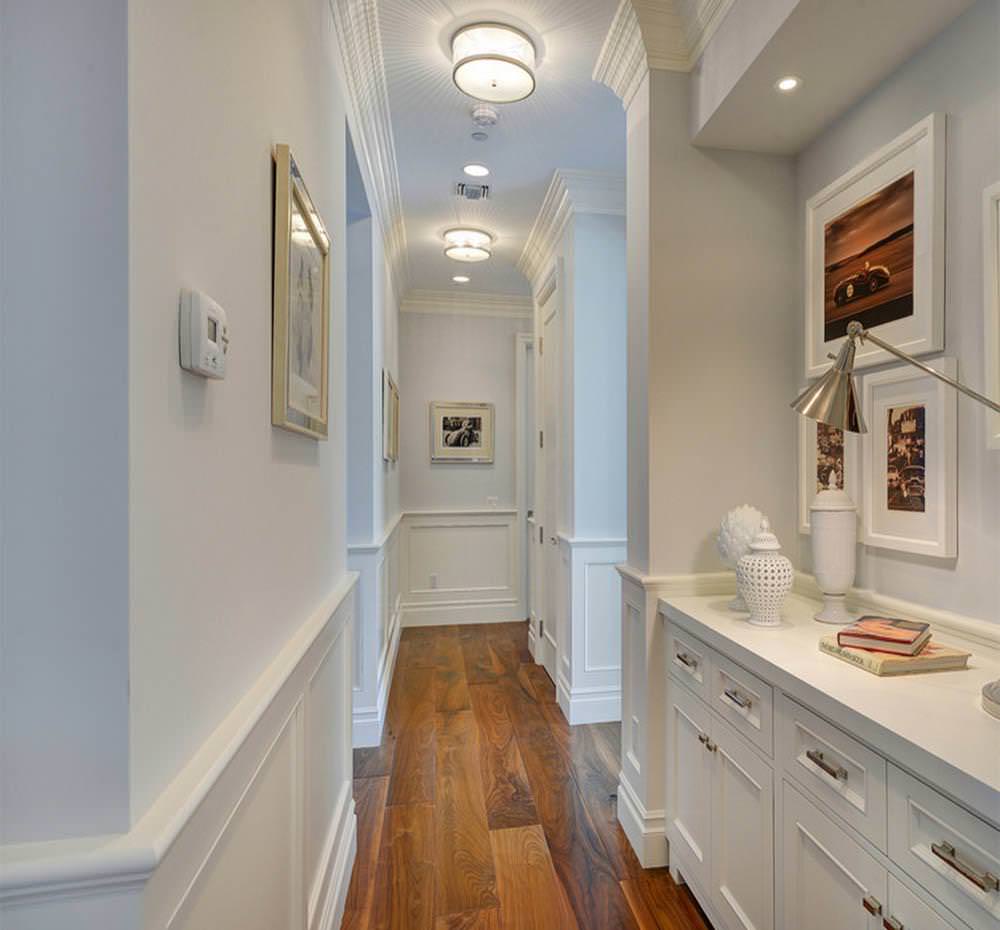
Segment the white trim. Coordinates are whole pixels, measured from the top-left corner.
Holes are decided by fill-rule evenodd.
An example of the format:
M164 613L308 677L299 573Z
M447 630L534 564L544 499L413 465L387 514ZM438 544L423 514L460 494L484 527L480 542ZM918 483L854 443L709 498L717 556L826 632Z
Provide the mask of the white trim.
M617 721L621 720L621 687L602 688L598 687L590 688L571 687L560 673L559 694L559 704L570 725L592 724Z
M400 312L442 315L462 315L531 320L534 306L530 297L517 295L500 295L468 292L435 291L425 290L410 290L400 303Z
M647 575L626 564L622 564L616 567L622 577L644 589L648 593L667 592L674 595L687 595L734 594L736 589L735 573L726 571L667 575Z
M348 544L347 549L348 553L361 555L374 553L383 549L395 532L403 516L402 511L390 520L381 537L369 543L362 543Z
M396 293L404 294L408 277L406 236L386 76L375 0L329 0L342 57L341 81L344 88L348 122L368 200L380 227Z
M993 399L1000 398L1000 181L984 190L983 213L984 270L985 362L986 395ZM1000 414L986 409L987 446L991 449L1000 449Z
M533 435L526 434L525 412L528 401L527 394L527 376L534 363L534 333L516 333L514 339L515 346L514 433L514 468L517 533L520 541L517 570L520 576L520 602L519 612L525 617L529 617L529 595L528 584L531 578L530 561L532 555L534 538L528 536L527 510L527 487L528 470L534 464L526 462L526 452L530 453L533 448Z
M114 836L0 847L0 904L35 902L39 904L67 896L118 894L144 886L249 741L278 698L303 671L304 661L322 636L335 643L350 626L349 600L358 580L357 572L348 572L285 645L237 705L219 725L129 833Z
M664 810L647 810L630 784L624 770L619 775L617 812L619 822L643 868L657 868L668 865L668 850Z
M597 172L560 169L555 172L516 266L531 283L540 305L545 301L540 297L546 287L551 262L569 219L575 214L625 215L625 178Z

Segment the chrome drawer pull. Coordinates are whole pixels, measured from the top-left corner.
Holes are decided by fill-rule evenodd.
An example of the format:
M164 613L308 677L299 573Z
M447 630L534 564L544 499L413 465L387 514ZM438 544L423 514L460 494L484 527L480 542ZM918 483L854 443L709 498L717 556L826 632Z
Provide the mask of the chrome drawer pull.
M883 926L884 930L905 930L904 925L894 917L886 917L883 921Z
M848 780L849 774L847 770L841 766L836 766L826 761L824 753L818 750L809 750L805 753L807 758L833 779L846 782Z
M676 653L676 659L689 669L696 669L698 665L698 661L692 658L685 652Z
M723 693L725 697L742 710L748 710L752 705L752 699L743 695L738 691L734 689L725 689Z
M979 873L970 865L962 860L954 846L946 842L931 844L931 851L946 864L955 870L983 891L1000 891L1000 878L989 872Z
M877 899L872 896L867 896L863 898L862 904L866 911L873 915L880 915L882 912L882 905Z

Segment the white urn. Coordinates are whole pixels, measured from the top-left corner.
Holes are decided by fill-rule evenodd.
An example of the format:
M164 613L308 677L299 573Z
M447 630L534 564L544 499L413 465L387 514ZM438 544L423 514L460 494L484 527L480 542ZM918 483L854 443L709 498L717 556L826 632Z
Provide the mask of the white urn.
M750 544L760 531L762 523L767 519L757 508L747 505L742 505L728 512L722 520L717 541L717 549L724 564L735 571L740 560L749 550ZM740 593L728 605L732 611L745 612L749 609Z
M830 488L820 491L810 506L810 518L812 538L813 572L823 597L823 608L814 615L818 622L833 624L847 624L853 621L846 608L845 599L856 577L857 507L846 493L832 484Z
M781 606L792 586L794 573L791 561L780 552L780 544L777 538L771 531L769 521L765 518L762 522L760 531L751 543L749 553L742 557L737 566L737 584L750 612L749 623L759 626L772 627L781 625Z

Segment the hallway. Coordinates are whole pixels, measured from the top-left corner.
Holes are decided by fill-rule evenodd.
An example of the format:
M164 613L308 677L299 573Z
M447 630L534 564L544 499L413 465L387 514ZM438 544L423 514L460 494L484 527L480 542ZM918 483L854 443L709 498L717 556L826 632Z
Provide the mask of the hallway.
M618 723L569 727L556 702L554 687L543 669L530 661L525 623L409 628L402 633L383 742L378 748L355 750L355 795L358 817L358 853L346 904L343 930L396 928L548 930L571 928L662 930L704 930L707 926L687 890L676 888L666 869L642 870L617 821L615 805L620 743Z

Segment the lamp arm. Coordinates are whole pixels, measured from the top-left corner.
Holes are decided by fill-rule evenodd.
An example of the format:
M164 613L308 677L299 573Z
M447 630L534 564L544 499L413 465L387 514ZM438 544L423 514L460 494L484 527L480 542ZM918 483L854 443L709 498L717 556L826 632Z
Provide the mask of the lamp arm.
M956 380L938 371L879 338L856 322L849 325L848 335L863 342L869 341L898 358L920 369L993 410L1000 413L1000 404L975 391Z

